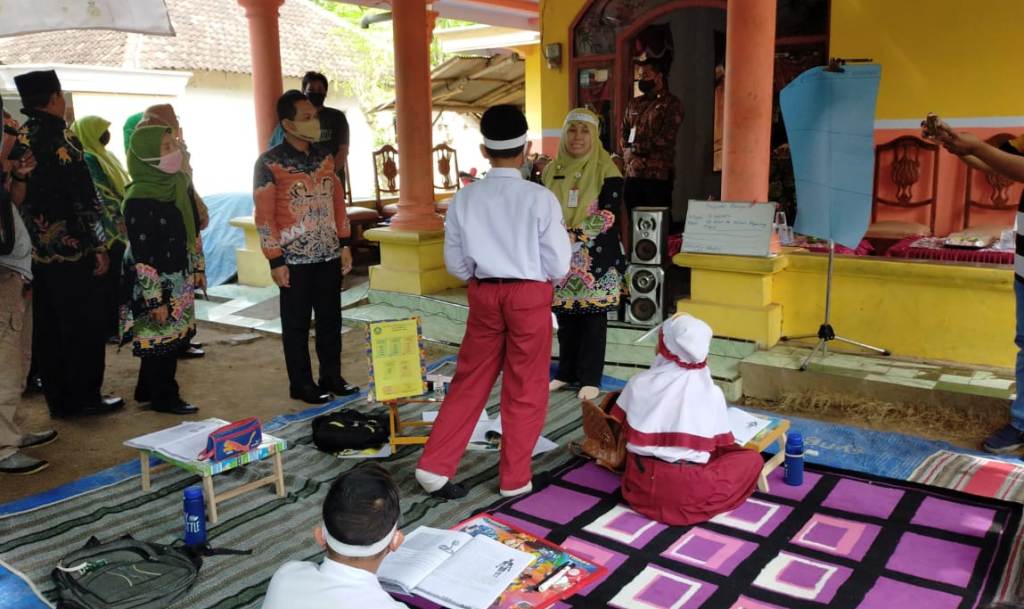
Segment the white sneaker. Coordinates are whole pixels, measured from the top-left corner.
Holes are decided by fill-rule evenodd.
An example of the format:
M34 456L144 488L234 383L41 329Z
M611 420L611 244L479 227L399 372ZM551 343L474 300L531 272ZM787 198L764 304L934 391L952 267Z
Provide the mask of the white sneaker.
M549 390L553 392L561 389L567 386L566 382L555 379L549 383Z
M531 482L526 485L517 489L509 490L499 489L499 492L502 497L509 498L531 493L533 488Z
M600 389L598 387L590 386L583 386L580 390L578 394L578 398L582 400L592 400L598 397L600 393Z

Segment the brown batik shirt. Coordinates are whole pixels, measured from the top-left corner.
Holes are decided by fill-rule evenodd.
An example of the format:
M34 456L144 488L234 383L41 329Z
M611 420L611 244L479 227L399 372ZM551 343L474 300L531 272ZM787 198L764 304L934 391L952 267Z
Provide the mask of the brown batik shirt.
M643 95L630 101L626 108L622 128L622 147L624 151L625 173L626 178L640 178L666 180L672 179L674 173L677 133L684 117L684 109L681 101L666 90L656 94Z

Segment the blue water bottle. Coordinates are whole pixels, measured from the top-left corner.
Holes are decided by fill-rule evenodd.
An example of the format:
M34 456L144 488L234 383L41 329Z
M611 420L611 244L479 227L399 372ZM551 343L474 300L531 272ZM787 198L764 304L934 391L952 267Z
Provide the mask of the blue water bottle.
M205 506L202 488L198 486L189 486L184 491L184 541L187 546L203 546L207 540L206 529Z
M802 434L793 432L788 435L785 449L784 476L784 482L788 485L795 486L799 486L803 484L804 464L804 451Z

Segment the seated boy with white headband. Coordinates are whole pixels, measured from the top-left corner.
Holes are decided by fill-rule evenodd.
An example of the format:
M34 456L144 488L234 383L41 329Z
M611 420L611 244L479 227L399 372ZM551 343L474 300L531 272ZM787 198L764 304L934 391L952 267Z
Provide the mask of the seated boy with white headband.
M280 567L271 580L261 609L282 609L361 608L385 609L408 608L405 604L393 600L377 581L376 573L385 557L399 547L404 539L403 533L396 528L401 513L398 491L388 472L376 463L361 465L341 474L331 485L323 505L323 522L314 531L317 542L326 549L326 556L320 565L306 561L291 561Z

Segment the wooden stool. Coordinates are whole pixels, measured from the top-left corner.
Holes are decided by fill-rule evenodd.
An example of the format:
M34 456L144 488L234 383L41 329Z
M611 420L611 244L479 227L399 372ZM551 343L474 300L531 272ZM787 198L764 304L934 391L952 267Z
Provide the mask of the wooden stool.
M288 448L286 441L272 436L263 435L263 444L246 453L223 461L196 461L190 462L174 459L161 453L140 449L141 481L142 491L149 492L151 484L151 473L174 466L202 477L208 522L215 525L218 521L217 504L264 486L274 485L277 496L282 497L286 496L281 453ZM273 471L271 475L259 479L216 495L213 483L213 476L269 457L273 458ZM154 457L164 462L155 466L150 465L150 457Z
M428 441L429 435L402 435L405 429L414 428L432 427L434 422L422 421L402 421L399 411L399 406L414 403L435 403L431 400L425 400L406 399L386 402L389 412L389 422L390 432L389 441L394 455L399 445L423 445Z
M772 423L744 445L744 448L752 449L761 453L774 443L778 443L778 451L771 458L766 461L758 478L758 489L762 492L769 492L769 486L767 476L780 465L784 462L785 456L786 434L790 427L790 422L785 419L772 419Z

